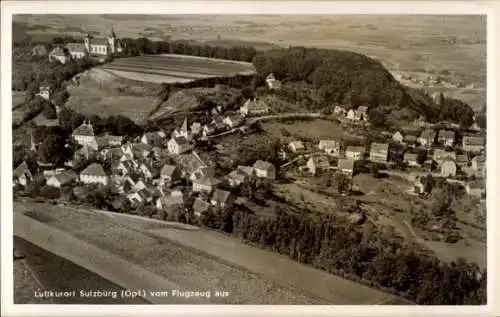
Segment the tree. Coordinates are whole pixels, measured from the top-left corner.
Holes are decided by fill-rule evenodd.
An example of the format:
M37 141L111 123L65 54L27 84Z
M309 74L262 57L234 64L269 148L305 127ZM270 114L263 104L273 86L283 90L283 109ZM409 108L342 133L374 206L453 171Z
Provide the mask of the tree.
M433 199L432 208L433 215L439 218L448 216L452 214L451 206L452 202L452 198L448 189L446 188L440 188L433 192L432 201Z
M368 119L370 123L374 126L379 127L385 126L387 124L386 121L387 120L386 117L385 113L380 110L376 108L373 108L368 111Z
M38 153L42 161L56 164L60 161L62 157L62 153L64 153L64 149L65 141L60 134L49 134L41 143L38 149Z
M350 190L352 181L350 177L341 172L336 172L333 176L332 181L332 185L338 193L342 193L346 192Z

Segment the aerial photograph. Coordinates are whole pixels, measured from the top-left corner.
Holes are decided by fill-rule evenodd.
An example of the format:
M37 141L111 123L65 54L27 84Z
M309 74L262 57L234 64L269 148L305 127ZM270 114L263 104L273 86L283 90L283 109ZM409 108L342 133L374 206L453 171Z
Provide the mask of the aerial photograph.
M331 305L487 305L486 219L486 15L385 14L263 15L16 14L12 16L12 146L14 304L96 304Z

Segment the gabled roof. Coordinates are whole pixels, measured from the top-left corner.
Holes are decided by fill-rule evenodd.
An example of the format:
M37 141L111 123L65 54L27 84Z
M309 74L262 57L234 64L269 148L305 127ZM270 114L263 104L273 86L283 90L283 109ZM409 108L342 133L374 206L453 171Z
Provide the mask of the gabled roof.
M326 156L314 156L309 159L315 166L321 167L325 167L325 168L330 166L330 164Z
M232 171L225 177L229 178L234 179L241 181L244 181L247 174L240 170L236 169Z
M336 148L340 146L340 142L335 140L320 140L318 146L321 146L327 148Z
M404 141L407 142L416 142L417 140L417 136L408 134L404 136Z
M354 168L354 160L348 159L339 159L338 162L338 169L341 170L353 170Z
M110 142L117 142L122 143L123 139L123 136L107 135L107 139L108 138Z
M80 126L73 130L72 135L85 136L94 136L94 132L92 124L85 122L80 125Z
M418 156L418 154L417 153L407 152L403 154L405 155L404 156L405 160L416 160Z
M470 145L475 146L473 145L479 146L483 146L484 144L484 137L470 136L464 136L462 141L464 145Z
M94 45L109 45L109 42L107 38L93 38L90 42L91 46Z
M486 157L483 155L478 155L480 156L476 156L471 160L477 163L485 163L486 161Z
M249 111L254 110L267 110L269 107L261 100L257 98L253 99L249 99L245 102L244 107L247 107Z
M304 147L304 145L302 141L298 140L299 141L293 141L289 143L289 146L292 147L292 146L296 148L297 149L303 149Z
M255 162L253 166L254 169L264 170L268 170L269 169L274 168L274 165L268 162L262 161L263 160L259 160Z
M199 198L197 198L194 200L193 207L192 205L193 211L194 211L201 214L207 211L211 208L211 205L207 202Z
M153 147L151 145L142 143L137 143L133 144L132 148L135 150L143 152L148 152L152 151Z
M273 73L269 73L267 77L266 76L266 80L275 80L274 74Z
M55 47L49 54L49 55L56 56L67 56L69 55L68 51L63 48L58 46L59 47Z
M105 136L100 136L96 137L96 142L98 146L99 149L101 149L107 146L109 146L109 139Z
M19 177L26 173L32 174L31 173L27 164L26 161L23 161L13 172L13 177Z
M442 149L436 149L433 154L433 158L442 159L449 157L455 159L456 157L456 152L452 151L446 151Z
M180 136L178 137L174 137L173 140L179 145L185 145L189 144L189 142L184 136Z
M215 177L211 176L207 176L209 177L203 177L200 179L194 181L194 183L196 183L208 186L215 186L221 182L220 180Z
M385 143L378 143L373 142L370 146L370 152L375 153L381 153L383 154L387 152L389 147L389 145Z
M346 152L350 152L361 153L365 152L365 148L361 146L349 146L346 148Z
M59 174L57 174L54 176L59 182L62 185L66 184L77 178L77 174L73 171L70 170Z
M482 180L478 179L478 180L471 181L467 183L467 186L472 189L476 189L478 188L485 189L485 184L484 180Z
M216 189L213 194L211 198L211 201L221 204L226 203L231 195L232 194L228 191L223 190L219 189Z
M81 175L87 175L102 176L106 176L106 174L101 164L97 163L92 163L83 170L80 174Z
M160 173L161 175L170 176L173 174L178 167L174 165L171 165L165 164L162 169Z
M461 154L456 156L456 161L460 163L464 163L469 162L469 157L467 155Z
M66 47L71 54L71 52L80 53L85 53L86 51L85 45L82 43L70 43L66 44Z
M446 139L453 138L454 140L455 136L455 131L447 130L440 130L439 133L438 137L441 138L448 138Z
M364 106L359 106L356 110L357 112L366 113L368 109L368 107Z
M428 139L432 139L436 136L436 132L432 129L425 129L420 136L421 138Z
M167 196L159 198L161 202L163 207L173 206L178 205L184 205L185 203L185 201L183 195L175 195L173 196Z
M254 168L249 166L240 165L237 167L237 171L238 170L249 176L251 176L253 174L254 170Z
M234 123L235 122L240 122L244 119L239 115L235 114L231 115L230 115L224 118L224 120L229 120Z

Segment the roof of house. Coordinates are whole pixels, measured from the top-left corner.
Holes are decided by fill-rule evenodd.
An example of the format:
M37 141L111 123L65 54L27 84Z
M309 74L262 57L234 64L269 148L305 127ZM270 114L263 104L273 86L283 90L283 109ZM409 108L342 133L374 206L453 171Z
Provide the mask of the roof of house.
M486 157L483 155L480 155L476 156L471 160L477 163L485 163L486 161Z
M470 136L464 136L463 139L463 144L466 145L484 145L484 137Z
M370 146L370 152L382 153L386 153L388 151L389 145L385 143L378 143L373 142Z
M232 114L234 115L230 115L224 118L226 120L230 120L232 122L239 122L243 120L243 119L240 115L236 114Z
M85 122L80 125L80 126L73 130L72 134L74 135L83 136L94 136L94 132L92 124Z
M393 137L399 136L397 137L403 137L403 135L400 131L396 131L393 135Z
M327 148L335 148L339 146L340 146L340 142L335 140L320 140L318 146L321 146Z
M314 156L309 159L315 166L322 167L329 167L330 165L329 161L326 156Z
M108 45L109 43L108 39L106 38L93 38L90 42L91 45Z
M365 148L361 146L349 146L346 148L346 152L357 152L355 153L365 152Z
M77 174L73 171L70 170L56 175L54 177L58 180L61 185L66 184L77 178Z
M416 142L417 138L417 136L413 135L405 135L404 137L404 141L411 142Z
M74 52L85 53L86 51L85 45L82 43L68 43L67 45L66 43L66 48L67 48L69 52Z
M428 139L432 139L436 136L436 132L432 129L426 129L421 133L420 137L423 138Z
M267 77L266 76L266 80L275 80L274 74L273 73L269 73Z
M117 142L121 143L123 139L123 136L107 135L107 139L108 138L110 142Z
M441 149L435 149L433 155L434 158L442 159L443 158L450 157L454 159L456 158L456 152L452 151L448 151Z
M103 148L107 146L109 146L109 138L105 136L100 136L96 137L96 142L97 144L99 149Z
M142 143L137 143L133 144L133 149L139 151L144 152L148 152L152 151L153 147L151 145Z
M106 154L106 156L110 155L108 156L120 157L124 155L124 153L122 149L118 147L118 148L110 148Z
M205 212L211 208L211 205L207 202L199 198L195 198L194 202L192 207L195 212L201 213Z
M80 174L81 175L87 175L102 176L106 176L104 169L101 164L97 163L92 163L83 170Z
M485 189L485 184L484 180L476 179L478 180L471 181L467 183L467 186L474 189L479 188Z
M455 131L447 130L440 130L439 133L439 138L455 138Z
M160 173L160 172L156 167L149 163L143 163L142 162L141 167L145 167L153 176L155 175L159 175Z
M49 55L58 56L67 56L69 55L67 51L63 48L58 46L59 47L55 47L49 54Z
M248 108L248 110L266 110L269 108L261 99L255 98L253 99L248 99L243 106Z
M178 137L174 137L173 139L176 143L180 145L184 145L189 144L189 142L184 136L180 136Z
M404 158L407 160L416 160L418 156L418 154L417 153L407 152L405 153L404 154Z
M237 167L237 171L238 170L249 176L251 176L252 175L254 171L254 167L246 166L242 165L240 165Z
M174 165L171 165L165 164L161 170L161 175L164 175L171 176L175 171L178 167Z
M366 106L359 106L356 110L356 111L366 113L368 109L368 107Z
M354 168L354 160L346 159L339 159L338 162L338 169L345 170L353 170Z
M13 172L13 177L17 177L21 176L27 172L31 173L27 164L26 161L23 161Z
M253 166L254 169L265 170L267 170L271 168L274 168L274 165L268 162L262 161L263 160L259 160L255 162Z
M203 177L200 179L194 181L194 183L196 183L209 186L214 186L220 183L221 181L215 177L211 176L206 176L208 177Z
M293 141L289 143L289 146L292 147L292 146L296 148L297 149L304 148L304 145L302 141L298 140L299 141Z
M244 180L247 175L243 171L236 169L232 171L225 177L235 179L242 181L244 181Z
M59 120L57 119L48 119L44 113L41 113L33 119L32 120L35 125L40 126L44 126L49 127L58 126L59 124Z
M222 190L220 189L216 189L213 194L211 198L211 201L214 201L221 204L224 203L226 203L229 198L231 194L229 191Z
M469 157L467 155L461 154L460 155L456 155L456 161L462 163L467 162L469 161Z
M184 205L185 202L184 197L183 195L174 195L172 196L166 196L159 198L161 202L164 207L166 206L183 205Z

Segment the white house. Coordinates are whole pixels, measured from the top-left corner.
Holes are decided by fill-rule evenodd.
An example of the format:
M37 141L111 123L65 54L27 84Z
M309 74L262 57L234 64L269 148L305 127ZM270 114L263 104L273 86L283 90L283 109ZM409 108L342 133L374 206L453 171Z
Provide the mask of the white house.
M48 179L46 183L47 185L52 187L59 188L69 183L78 178L78 176L75 172L71 171L67 171L53 176Z
M243 121L243 117L242 117L239 115L232 115L228 116L223 119L223 123L227 125L230 129L232 129L241 125Z
M108 177L105 172L101 164L97 163L92 163L80 173L80 180L82 183L89 184L98 184L107 185L108 183Z
M203 177L200 179L193 181L193 184L192 188L194 192L202 192L210 194L220 182L221 181L212 176L207 176L209 177Z
M361 146L348 146L346 149L345 154L346 158L354 160L358 160L362 159L365 153L365 148Z
M84 121L83 123L72 132L72 137L75 142L83 146L87 146L91 149L93 150L97 150L98 146L94 132L92 124L88 121Z
M375 161L382 162L386 162L388 158L388 151L389 147L388 144L378 143L373 142L370 146L370 160Z
M444 159L441 165L441 176L447 178L445 177L450 177L455 176L457 171L457 167L454 159L450 158L445 158L447 159Z
M354 165L355 161L351 159L339 159L338 162L338 171L339 171L347 175L352 176L354 172Z
M178 136L180 137L175 137L171 138L168 142L168 149L170 153L178 155L186 152L190 150L190 145L188 139L187 139L183 136Z
M153 146L158 145L162 145L163 141L166 137L166 135L164 132L160 130L161 131L149 132L146 133L142 136L141 141L142 143L151 145Z
M255 171L255 175L260 178L273 179L277 178L276 177L276 169L274 165L268 162L267 162L259 160L255 162L253 166L253 170Z
M316 175L320 173L321 172L328 170L330 166L330 164L326 156L312 156L308 161L306 165L311 173L311 174Z
M272 90L279 90L281 87L281 82L275 78L274 74L272 73L270 73L266 78L266 83L269 89Z
M404 137L400 131L398 131L394 133L392 137L392 140L399 143L402 143L404 139Z
M455 131L452 131L442 130L438 132L438 142L444 145L445 146L449 146L449 147L453 146L455 139Z
M302 141L293 141L288 144L288 147L292 152L296 152L305 150L305 149L304 145Z
M23 186L25 186L34 179L28 167L27 163L24 160L13 172L14 183L19 184Z
M262 100L255 98L251 99L248 99L240 109L240 113L245 116L250 115L255 115L264 114L268 112L269 112L269 108Z
M215 189L214 193L210 199L210 201L212 205L223 209L230 205L234 197L231 194L231 192L219 189Z
M319 145L318 143L318 148L323 151L328 155L339 155L340 153L341 148L341 144L339 141L333 140L320 140Z

